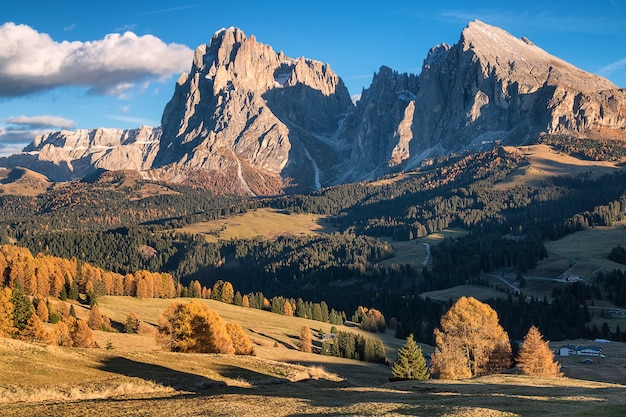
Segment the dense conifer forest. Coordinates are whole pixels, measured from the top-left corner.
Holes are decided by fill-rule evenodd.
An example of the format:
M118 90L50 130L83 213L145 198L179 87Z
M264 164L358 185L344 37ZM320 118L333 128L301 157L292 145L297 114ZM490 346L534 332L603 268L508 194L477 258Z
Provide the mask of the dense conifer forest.
M521 155L498 147L485 153L453 155L430 161L414 172L369 183L348 184L319 190L310 194L259 199L236 196L216 196L200 188L159 184L168 193L137 197L138 192L146 183L138 179L124 187L123 176L59 185L37 197L0 195L0 242L17 244L37 253L71 259L123 275L142 270L169 274L176 285L191 288L192 281L210 289L218 281L229 282L240 295L262 293L282 309L286 300L310 300L313 304L323 302L335 312L354 311L363 304L383 312L388 321L392 318L397 336L405 339L411 332L419 342L433 343L433 330L452 301L441 302L419 297L420 293L468 284L486 285L481 274L511 268L524 274L546 256L545 239L557 239L570 233L621 220L626 209L626 179L622 172L596 179L557 177L539 186L524 185L496 187L506 176L527 163ZM593 295L611 294L617 305L624 305L623 277L609 272L599 278L600 287L581 283L554 294L552 300L529 299L517 294L489 301L511 337L520 340L531 325L537 325L549 340L600 335L609 338L626 338L626 334L591 327L589 311L581 305ZM182 232L177 228L197 222L222 218L267 207L289 213L313 213L327 216L337 232L308 236L280 236L273 239L253 238L210 242L201 236ZM410 263L382 266L380 262L395 256L390 240L419 242L421 237L451 227L467 230L468 234L433 247L431 267ZM585 143L572 142L578 152ZM613 256L624 258L618 248Z

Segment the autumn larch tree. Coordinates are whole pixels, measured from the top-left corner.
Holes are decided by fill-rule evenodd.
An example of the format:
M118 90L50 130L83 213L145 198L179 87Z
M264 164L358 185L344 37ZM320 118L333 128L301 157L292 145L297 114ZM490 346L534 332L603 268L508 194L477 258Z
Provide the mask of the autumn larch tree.
M10 337L14 334L15 330L13 316L14 306L11 300L12 296L12 291L9 287L0 288L0 337Z
M137 313L132 310L128 313L128 314L126 318L125 325L125 332L128 333L137 333L139 329L140 323Z
M94 336L92 331L88 324L83 320L76 320L70 328L70 333L73 344L74 347L89 348L94 346Z
M54 325L51 336L52 343L58 346L72 346L72 340L69 329L67 325L64 321L59 321Z
M167 349L176 352L217 353L231 354L235 352L232 342L222 318L201 301L192 301L185 304L175 302L169 306L159 319L157 342Z
M474 377L507 368L511 361L511 348L508 336L499 323L497 314L490 306L471 297L461 297L441 319L441 329L435 329L436 349L432 359L432 370L443 379L456 379Z
M562 376L560 369L560 364L555 360L554 355L549 346L548 341L544 341L542 336L537 327L532 326L525 337L516 361L517 365L524 375L546 377L558 377Z
M421 347L415 342L412 333L407 338L405 343L398 351L398 358L395 362L392 368L392 374L394 379L399 380L425 380L430 378L430 376L426 362Z
M20 337L24 340L31 342L37 342L46 343L51 339L43 323L37 314L33 314L29 320L26 327L21 333Z
M300 331L299 340L299 348L301 352L305 352L309 353L312 352L312 336L310 328L307 326L302 326Z
M237 323L231 322L226 325L226 330L232 341L233 348L236 355L254 355L255 353L254 348L252 342L241 326Z
M47 323L49 319L49 310L47 306L47 300L40 300L37 306L35 311L37 315L43 323Z
M293 317L293 308L289 300L285 300L284 302L283 309L283 315L291 317L292 315Z
M88 319L87 323L90 329L97 330L104 330L104 322L102 314L101 314L98 306L94 305L91 310Z

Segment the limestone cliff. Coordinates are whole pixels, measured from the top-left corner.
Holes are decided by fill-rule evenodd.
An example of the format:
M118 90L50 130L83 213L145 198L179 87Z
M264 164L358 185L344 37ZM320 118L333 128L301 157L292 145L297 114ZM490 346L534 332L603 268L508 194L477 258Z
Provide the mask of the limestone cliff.
M542 132L607 140L626 140L626 92L603 78L586 72L542 50L527 39L515 37L501 29L474 20L462 32L458 43L452 46L442 44L431 49L423 63L420 75L400 74L383 65L355 107L341 79L324 63L304 58L292 59L234 28L217 31L208 44L198 46L189 72L181 75L162 117L162 127L131 130L103 129L58 132L38 137L23 153L0 159L0 166L30 168L58 181L82 177L98 170L137 170L146 178L195 184L223 193L271 195L287 192L304 192L330 185L376 178L382 175L415 167L426 158L460 150L482 150L498 142L516 146L535 140Z
M26 147L23 152L4 159L1 166L10 167L23 167L32 169L45 175L53 181L64 181L83 178L101 169L108 170L128 170L145 171L149 169L157 152L161 133L159 129L144 126L138 129L125 130L108 128L104 128L89 130L63 131L46 134L36 137L32 144Z
M306 191L320 187L339 162L339 155L332 139L341 119L352 105L347 90L338 76L326 64L302 58L292 59L257 41L254 36L246 37L240 29L232 28L218 31L208 44L197 48L190 73L182 75L178 81L174 95L166 107L162 119L163 134L154 167L161 178L172 178L185 169L208 171L212 175L225 175L232 179L232 191L259 194L281 193L283 188Z

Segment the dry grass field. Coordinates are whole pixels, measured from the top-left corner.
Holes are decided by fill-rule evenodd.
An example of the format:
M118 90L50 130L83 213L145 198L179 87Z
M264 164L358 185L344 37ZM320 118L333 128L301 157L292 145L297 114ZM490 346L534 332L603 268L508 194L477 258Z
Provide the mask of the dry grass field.
M15 168L12 172L4 168L0 168L0 193L2 194L28 196L36 196L44 193L53 185L46 176L24 168Z
M281 211L270 209L258 209L249 211L241 215L213 221L194 223L178 230L182 232L202 235L209 241L250 238L258 237L273 238L282 235L309 235L323 233L331 233L336 230L329 224L324 221L324 216L309 214L287 214Z
M590 365L570 357L563 364L567 379L541 379L509 374L457 381L430 380L426 381L389 382L390 370L388 366L302 353L294 349L299 327L305 324L314 329L329 330L330 325L204 300L228 321L237 320L253 339L257 353L256 357L170 353L160 351L153 338L152 324L171 300L134 299L127 297L103 297L100 308L114 320L122 320L131 308L144 321L140 334L132 335L95 331L100 349L59 348L0 338L0 416L62 415L67 416L231 416L381 416L529 416L538 415L571 416L624 416L626 410L626 370L626 344L604 345L606 357ZM402 342L389 335L366 334L371 337L381 337L392 360ZM432 347L424 346L424 352L432 352ZM77 308L79 317L87 312ZM554 349L567 342L553 344Z
M535 186L540 186L548 178L563 175L588 175L592 178L596 178L602 175L612 173L620 169L615 163L603 161L592 161L582 160L559 152L547 145L531 145L533 146L511 147L504 147L508 152L519 152L524 155L529 164L519 168L509 175L506 180L499 182L495 188L509 188L518 185L531 184Z
M392 264L411 264L422 265L427 256L427 250L426 245L436 245L446 238L456 238L467 234L467 231L460 228L449 228L415 240L407 241L390 241L394 249L394 256L381 262L380 265L385 266L389 266Z

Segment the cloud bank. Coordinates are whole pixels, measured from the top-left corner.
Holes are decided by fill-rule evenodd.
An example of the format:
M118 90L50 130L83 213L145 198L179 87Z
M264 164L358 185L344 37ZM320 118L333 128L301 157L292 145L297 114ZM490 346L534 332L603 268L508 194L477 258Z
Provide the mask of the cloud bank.
M46 115L34 116L30 117L22 115L23 116L11 117L6 120L4 125L0 125L0 157L19 152L37 136L53 131L64 129L71 130L75 128L75 122L71 120L57 116Z
M168 76L188 70L194 52L188 46L173 43L167 44L155 36L149 35L138 36L131 32L108 34L103 39L88 42L70 41L58 42L26 25L8 22L0 26L0 78L0 97L12 97L23 96L65 86L80 86L87 87L90 93L96 94L120 96L133 88L136 84Z

